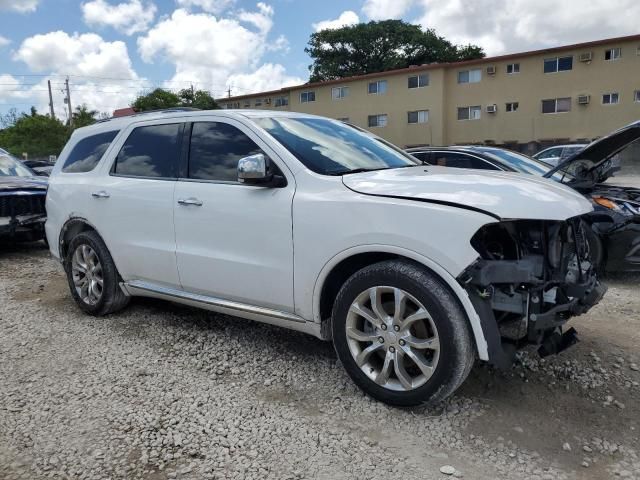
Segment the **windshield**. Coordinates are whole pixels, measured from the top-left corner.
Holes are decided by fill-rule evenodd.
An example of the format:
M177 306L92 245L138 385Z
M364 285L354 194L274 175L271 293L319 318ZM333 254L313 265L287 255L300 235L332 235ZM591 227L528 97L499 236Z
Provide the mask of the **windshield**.
M27 167L17 160L9 156L5 155L0 155L0 176L10 176L27 177L31 177L35 174Z
M419 161L392 146L341 122L322 118L303 118L277 117L275 118L256 118L255 121L270 134L310 170L323 175L341 175L355 172L407 167L421 165Z
M475 147L475 149L506 163L515 170L519 172L535 175L542 176L551 170L552 167L544 162L522 154L508 150L491 148ZM556 174L552 177L558 181L562 180L562 174ZM565 175L565 180L568 180L569 176Z

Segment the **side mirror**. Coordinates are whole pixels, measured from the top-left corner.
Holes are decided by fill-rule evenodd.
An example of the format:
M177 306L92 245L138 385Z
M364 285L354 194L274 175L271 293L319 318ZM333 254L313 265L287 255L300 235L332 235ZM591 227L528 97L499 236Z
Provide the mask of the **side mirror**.
M259 185L267 187L281 187L286 186L286 180L280 175L274 175L272 166L269 159L265 155L260 153L242 158L238 161L237 172L239 182L254 185Z
M238 171L238 180L242 183L262 183L269 180L267 172L267 160L264 154L257 154L241 158L238 162L237 173Z

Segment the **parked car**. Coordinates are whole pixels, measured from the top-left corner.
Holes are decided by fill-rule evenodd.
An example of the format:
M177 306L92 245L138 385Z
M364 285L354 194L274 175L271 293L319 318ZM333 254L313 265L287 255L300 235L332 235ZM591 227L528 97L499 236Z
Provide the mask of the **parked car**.
M607 181L620 167L615 155L640 136L640 123L639 121L598 140L563 162L556 170L543 162L519 153L495 147L471 146L408 149L410 153L426 163L450 167L515 172L553 178L574 188L591 200L595 208L594 212L587 217L595 236L588 232L594 260L601 271L640 271L640 186L618 186Z
M34 241L44 239L45 205L45 200L47 189L47 181L37 177L35 173L18 161L9 155L0 154L0 239L12 239Z
M454 392L466 378L476 358L506 368L512 363L516 349L532 343L540 346L541 355L559 352L574 341L574 331L561 332L566 321L598 304L605 291L591 265L583 216L593 210L586 198L558 183L529 176L479 172L471 174L447 168L428 168L402 151L335 120L290 112L220 110L193 112L170 110L113 119L75 130L52 172L47 200L48 217L46 228L52 254L62 261L74 301L89 315L105 315L125 307L132 295L154 297L265 322L332 340L341 362L355 383L371 396L386 403L405 406L439 401Z
M49 176L53 168L54 163L48 161L42 160L23 160L23 163L36 173L37 175L44 176Z
M540 151L533 155L533 157L546 163L554 167L558 165L562 161L577 153L589 144L568 144L566 145L561 145L550 147Z

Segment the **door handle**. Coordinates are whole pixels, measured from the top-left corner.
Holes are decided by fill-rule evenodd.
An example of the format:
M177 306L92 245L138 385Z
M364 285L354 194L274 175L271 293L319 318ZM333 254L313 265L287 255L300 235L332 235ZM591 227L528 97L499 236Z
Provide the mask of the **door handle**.
M178 199L178 203L179 205L188 206L202 206L203 202L196 198L190 197L191 198L183 199Z
M106 191L102 190L103 191L94 192L90 195L95 198L109 198L110 196Z

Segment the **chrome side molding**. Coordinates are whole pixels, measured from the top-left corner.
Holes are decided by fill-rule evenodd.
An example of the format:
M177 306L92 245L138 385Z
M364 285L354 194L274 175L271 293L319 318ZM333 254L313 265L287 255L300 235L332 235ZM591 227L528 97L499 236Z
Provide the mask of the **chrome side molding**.
M305 319L295 314L278 310L197 294L175 289L138 280L132 280L122 284L123 288L128 295L157 298L208 310L270 324L308 333L320 338L320 325Z

